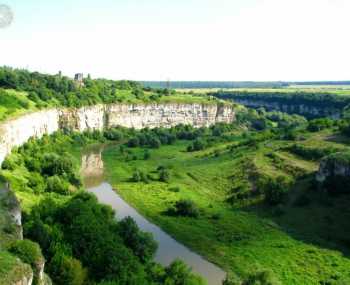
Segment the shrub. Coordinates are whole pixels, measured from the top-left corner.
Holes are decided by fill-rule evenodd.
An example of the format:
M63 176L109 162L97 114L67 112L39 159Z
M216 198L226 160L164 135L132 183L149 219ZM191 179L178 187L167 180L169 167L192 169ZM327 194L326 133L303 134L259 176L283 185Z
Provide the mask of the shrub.
M159 148L161 145L161 143L159 139L155 137L152 137L149 141L149 146L152 148Z
M104 137L109 140L115 141L119 141L123 139L123 134L120 130L116 129L109 129L105 131L104 132Z
M191 200L180 200L175 203L175 205L174 214L180 216L192 217L197 218L199 215L199 211L197 207L193 201Z
M67 182L62 179L58 176L52 176L47 179L47 189L46 187L47 192L52 192L60 194L65 195L69 194L69 186Z
M32 172L28 178L28 186L34 190L36 194L37 193L41 193L44 192L45 188L45 185L43 177L39 174L41 173L33 172Z
M204 149L206 145L204 141L200 139L196 139L193 143L193 150L196 151L202 150Z
M170 179L170 172L166 169L161 169L159 172L159 181L164 182L168 182Z
M76 259L61 252L57 252L53 257L48 265L48 271L50 276L56 285L79 285L86 284L87 271L83 268L80 262Z
M180 192L180 187L176 186L168 188L168 191L176 193Z
M14 170L17 166L18 164L12 157L8 157L3 161L2 165L2 169L10 170Z
M141 232L138 227L135 221L131 217L127 217L119 222L119 233L123 240L125 245L131 249L135 255L139 258L142 263L146 263L152 259L157 249L157 244L154 240L152 234L148 233Z
M39 245L36 243L29 240L23 239L25 240L18 240L14 242L10 245L8 251L20 258L23 262L28 264L32 267L33 271L37 272L37 267L43 263L44 259Z
M132 138L128 141L128 144L127 142L128 147L136 147L140 146L140 142L138 138L136 137Z
M191 268L186 265L185 263L178 259L174 261L165 269L166 275L165 279L163 284L174 284L183 285L187 284L196 285L205 285L206 283L202 278L192 273L191 272Z
M74 174L74 171L72 159L66 155L59 155L55 153L45 153L42 159L42 174L44 174L50 176L67 174L70 175Z
M263 271L261 272L254 273L249 275L248 278L241 283L243 285L280 285L281 283L277 280L275 278L270 271Z
M261 178L258 182L258 188L265 196L265 201L271 205L276 205L282 203L286 197L288 193L290 187L290 183L287 178L283 176L280 176L276 178L269 177L265 177Z
M140 181L147 183L149 182L146 174L143 172L139 170L135 170L130 180L133 182L142 182Z

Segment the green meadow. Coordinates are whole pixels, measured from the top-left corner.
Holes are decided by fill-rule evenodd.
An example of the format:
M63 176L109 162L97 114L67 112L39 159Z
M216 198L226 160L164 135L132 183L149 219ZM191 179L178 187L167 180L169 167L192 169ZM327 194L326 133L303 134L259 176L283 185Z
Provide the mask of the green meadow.
M349 240L350 230L348 223L350 216L349 204L350 198L346 196L338 197L327 197L312 189L311 182L319 163L317 159L306 159L292 151L290 147L296 144L307 149L332 147L342 149L349 149L349 140L338 134L335 130L328 129L317 133L304 132L302 141L292 141L273 139L265 140L253 146L237 146L243 139L241 132L237 130L235 139L230 142L220 143L200 151L187 152L189 141L178 141L172 145L162 146L158 149L148 149L149 158L145 159L145 149L140 147L124 149L117 146L107 147L103 153L107 179L124 199L144 215L180 241L227 271L231 277L246 277L252 272L271 271L282 284L350 284ZM266 205L260 194L229 204L230 189L249 183L254 186L254 178L257 174L272 177L283 176L296 181L285 202L275 206ZM181 199L192 200L199 207L200 214L198 218L176 217L167 214L168 209ZM131 182L134 171L139 171L148 176L147 182ZM159 166L169 170L169 181L159 182Z

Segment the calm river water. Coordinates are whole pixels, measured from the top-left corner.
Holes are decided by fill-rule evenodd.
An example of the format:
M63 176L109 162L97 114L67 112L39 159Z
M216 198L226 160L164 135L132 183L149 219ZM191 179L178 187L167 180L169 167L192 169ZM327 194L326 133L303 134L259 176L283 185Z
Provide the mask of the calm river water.
M179 258L186 262L194 271L206 279L209 285L217 285L221 284L226 275L224 271L215 265L209 262L199 255L195 253L174 239L158 227L150 222L136 211L136 210L127 203L116 193L108 182L104 181L103 170L103 163L101 153L102 149L91 149L84 154L82 158L82 173L85 186L89 192L94 193L100 202L109 205L116 210L116 218L121 219L128 216L132 217L138 225L141 230L152 233L154 238L158 244L158 249L156 253L155 260L165 266L170 264L174 259Z

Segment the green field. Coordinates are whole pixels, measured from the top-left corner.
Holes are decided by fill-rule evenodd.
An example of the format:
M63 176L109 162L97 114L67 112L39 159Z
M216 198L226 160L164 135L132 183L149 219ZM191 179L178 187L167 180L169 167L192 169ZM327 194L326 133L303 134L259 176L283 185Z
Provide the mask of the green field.
M246 92L269 93L275 93L279 92L288 93L302 92L311 93L329 93L339 95L346 95L346 96L350 95L350 85L289 85L291 86L280 88L226 88L222 89L218 88L206 88L184 89L176 89L176 91L180 93L191 94L203 94L221 91L225 91L230 92L230 91L241 92Z
M124 198L144 215L157 224L177 239L223 268L231 275L246 276L251 272L269 270L284 284L350 284L350 261L347 257L349 253L348 247L350 231L348 223L350 213L348 206L350 202L350 197L330 198L331 203L325 203L320 193L309 190L310 179L318 168L318 162L304 159L286 148L296 142L273 140L261 142L258 147L240 147L231 152L227 146L236 144L241 138L238 131L236 140L229 143L223 143L202 151L194 152L186 152L189 141L179 141L175 145L165 146L150 151L150 159L143 160L144 149L140 148L129 149L128 158L117 146L107 148L103 154L107 178ZM285 204L272 207L264 204L260 196L231 205L226 202L231 187L243 182L251 182L252 173L264 174L272 177L283 176L296 178L297 182ZM337 135L331 129L314 134L305 133L305 139L297 143L308 148L330 146L340 148L348 148L349 140ZM201 213L198 219L168 216L164 213L177 201L184 198L193 200L199 208ZM170 181L166 183L157 181L157 169L160 165L170 170ZM151 180L147 183L129 181L136 168L148 175ZM297 206L300 197L310 200L307 206ZM180 192L173 192L173 188L178 188Z

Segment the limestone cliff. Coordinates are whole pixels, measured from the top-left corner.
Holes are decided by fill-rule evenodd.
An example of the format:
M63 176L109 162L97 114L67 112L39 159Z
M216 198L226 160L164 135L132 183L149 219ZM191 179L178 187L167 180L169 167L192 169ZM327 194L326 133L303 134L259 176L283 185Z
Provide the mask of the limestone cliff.
M291 114L298 114L303 116L312 118L321 117L326 117L328 116L334 118L339 118L341 115L342 109L338 109L333 107L323 107L313 106L302 104L285 104L278 102L269 102L262 100L253 100L237 98L234 101L247 107L252 108L258 108L263 107L269 111L279 111Z
M220 122L232 122L235 118L235 111L232 105L183 104L177 103L155 104L122 104L98 105L79 108L64 108L50 109L25 115L16 119L0 124L0 164L13 147L19 146L26 142L29 138L34 137L40 138L45 134L51 134L60 129L68 129L77 131L81 131L119 126L138 129L161 127L171 127L180 124L187 124L196 127L208 126Z

